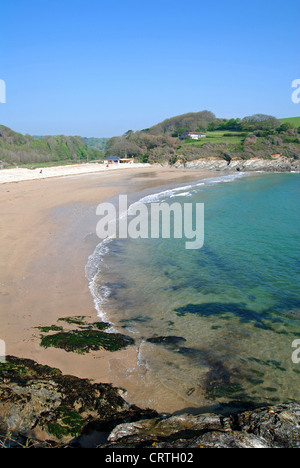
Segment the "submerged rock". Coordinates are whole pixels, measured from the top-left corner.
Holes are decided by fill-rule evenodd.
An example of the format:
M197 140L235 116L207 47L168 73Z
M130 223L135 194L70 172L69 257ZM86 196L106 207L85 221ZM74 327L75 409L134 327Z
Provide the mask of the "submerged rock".
M176 336L160 336L156 337L148 338L147 341L153 344L159 344L164 345L175 346L182 343L186 342L186 339L182 337Z

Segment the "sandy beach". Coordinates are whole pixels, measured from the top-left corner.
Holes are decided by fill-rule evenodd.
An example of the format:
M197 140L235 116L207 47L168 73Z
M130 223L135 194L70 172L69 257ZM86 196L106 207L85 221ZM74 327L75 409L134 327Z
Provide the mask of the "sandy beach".
M45 349L40 347L40 332L36 327L55 325L60 317L85 316L92 321L96 319L96 312L85 274L85 264L99 242L96 233L97 222L96 209L99 203L122 194L133 196L146 191L154 192L161 188L213 176L212 172L182 170L144 166L113 170L91 171L83 167L82 173L74 173L74 168L63 168L63 174L56 169L56 176L47 176L48 167L44 172L43 177L38 180L21 180L28 177L27 171L5 175L5 171L1 172L0 177L4 183L0 184L1 203L0 210L1 217L0 236L0 338L6 342L6 354L31 359L43 364L58 368L64 373L126 387L130 399L134 398L135 390L131 383L121 379L122 369L136 369L137 349L133 346L119 352L94 352L84 355L79 355L52 348ZM177 405L166 396L154 409L166 411L172 410Z
M42 180L46 178L53 178L84 174L90 174L102 172L110 172L113 170L133 169L131 164L123 164L122 167L116 164L106 165L102 163L87 163L85 164L79 164L60 166L46 167L34 168L36 169L18 168L8 169L0 171L0 184L4 183L34 180ZM136 168L149 167L149 164L143 164L135 163L134 166Z

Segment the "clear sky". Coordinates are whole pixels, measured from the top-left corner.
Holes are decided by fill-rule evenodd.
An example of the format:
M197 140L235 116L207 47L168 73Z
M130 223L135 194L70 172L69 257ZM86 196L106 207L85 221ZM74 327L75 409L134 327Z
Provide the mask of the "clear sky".
M119 135L130 129L135 130L149 127L169 117L188 112L211 110L218 117L232 118L261 113L282 117L300 116L300 104L294 104L291 99L293 80L300 79L300 25L298 0L253 0L248 2L234 0L194 1L163 0L147 2L139 0L0 0L0 78L7 83L7 104L0 104L0 123L20 132L37 135L58 134L104 137Z

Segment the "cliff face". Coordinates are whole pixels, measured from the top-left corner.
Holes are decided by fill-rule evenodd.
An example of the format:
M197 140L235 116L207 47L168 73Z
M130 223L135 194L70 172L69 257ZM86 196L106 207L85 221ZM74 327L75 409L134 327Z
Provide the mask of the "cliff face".
M108 384L93 384L88 380L62 375L59 370L40 365L30 360L8 357L6 363L0 365L0 446L13 447L27 446L32 447L67 446L84 447L88 446L106 449L129 448L235 448L300 448L300 404L296 403L258 409L230 415L202 414L160 415L151 410L144 410L127 404L122 396L123 390L115 388Z
M257 171L280 172L285 172L300 171L300 159L294 159L283 156L279 156L271 159L253 158L244 160L242 159L231 159L229 162L222 158L208 157L186 162L184 163L181 159L173 166L177 168L198 169L202 169L220 171Z

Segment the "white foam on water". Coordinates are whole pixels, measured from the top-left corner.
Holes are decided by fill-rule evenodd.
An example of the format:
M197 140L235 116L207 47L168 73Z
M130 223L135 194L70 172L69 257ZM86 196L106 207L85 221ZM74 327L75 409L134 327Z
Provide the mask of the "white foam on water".
M103 320L113 325L110 321L105 312L105 304L108 300L111 292L107 286L103 285L99 286L99 274L106 268L108 268L104 261L104 257L110 253L109 244L115 239L111 237L108 237L99 243L94 252L90 255L85 269L86 277L89 282L89 286L98 316ZM199 187L203 188L211 186L216 184L232 182L248 175L248 172L238 172L233 174L221 175L217 177L207 178L188 185L180 186L145 196L130 205L127 210L119 214L119 220L123 219L126 216L140 204L148 204L161 202L168 199L181 196L182 197L190 197L195 191L199 190ZM115 222L115 219L110 222Z

